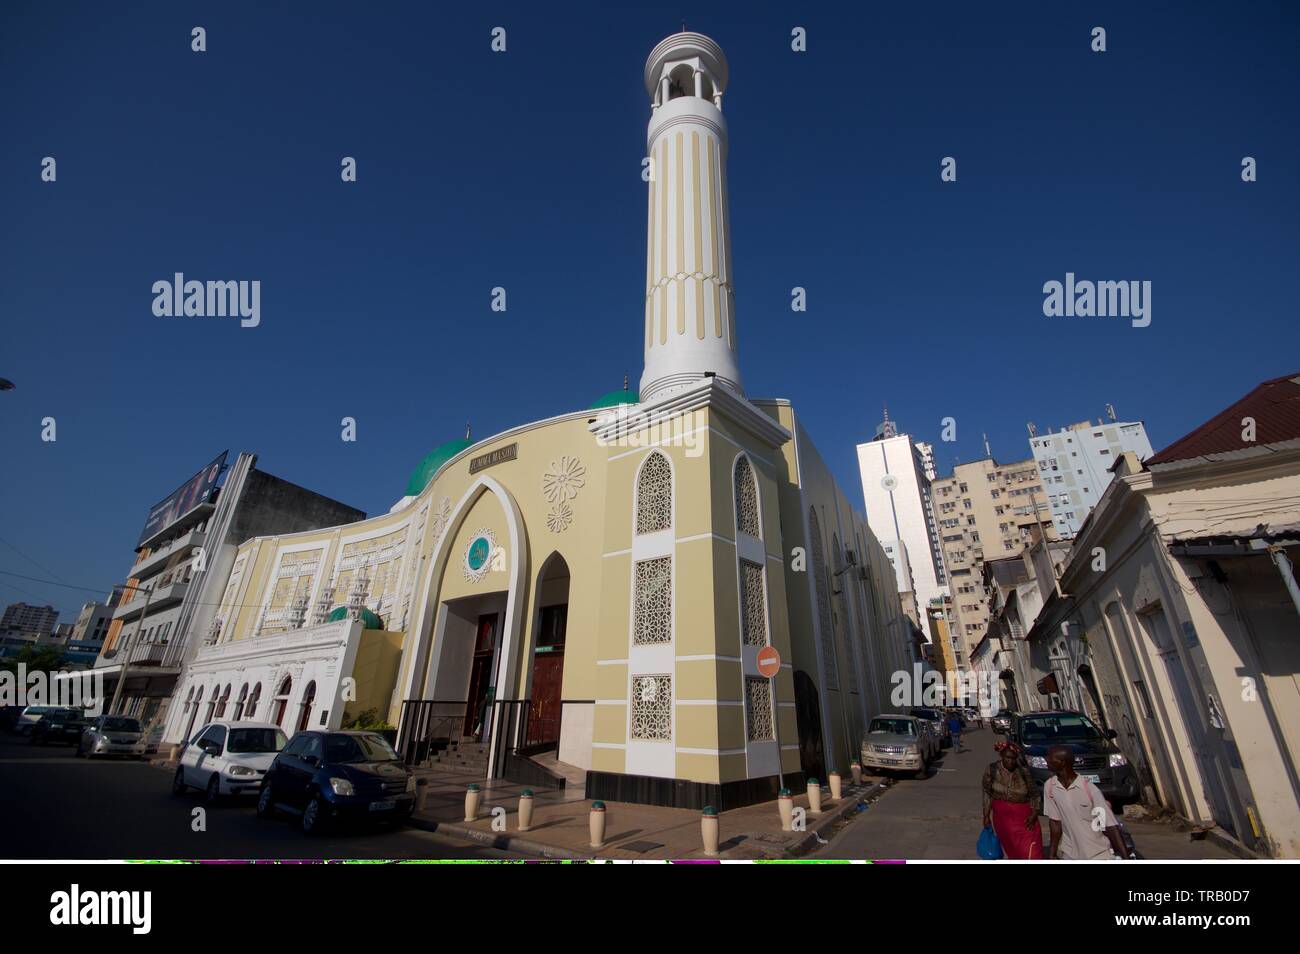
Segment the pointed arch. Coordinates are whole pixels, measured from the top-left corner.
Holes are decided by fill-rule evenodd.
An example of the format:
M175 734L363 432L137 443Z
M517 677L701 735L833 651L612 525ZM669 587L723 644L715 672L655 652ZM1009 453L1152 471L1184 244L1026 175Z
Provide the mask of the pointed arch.
M635 485L635 497L634 506L636 535L672 529L673 524L673 498L674 494L672 466L667 456L662 451L656 450L649 453L639 468Z
M746 533L756 538L762 538L759 493L756 474L747 454L742 453L737 457L733 471L733 485L735 516L737 531Z

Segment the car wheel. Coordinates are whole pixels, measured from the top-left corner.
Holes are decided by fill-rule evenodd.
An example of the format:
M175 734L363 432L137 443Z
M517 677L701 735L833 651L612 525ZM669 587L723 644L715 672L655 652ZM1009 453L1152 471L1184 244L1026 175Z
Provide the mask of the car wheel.
M256 807L256 812L259 818L268 819L274 817L275 809L270 782L263 784L261 789Z
M205 791L206 800L210 804L215 804L219 802L221 798L219 773L214 771L210 776Z
M186 792L187 788L184 778L184 768L178 765L173 781L172 790L173 795L178 796L182 795Z
M324 823L322 802L319 796L313 796L309 801L304 811L301 822L303 833L310 835L319 833Z

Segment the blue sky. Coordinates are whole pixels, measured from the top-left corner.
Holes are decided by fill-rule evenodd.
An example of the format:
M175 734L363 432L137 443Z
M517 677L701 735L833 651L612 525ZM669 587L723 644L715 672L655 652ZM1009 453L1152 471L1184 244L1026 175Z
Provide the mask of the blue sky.
M6 2L0 20L0 375L18 384L0 402L0 569L104 589L125 577L147 509L223 449L256 451L260 468L376 514L392 506L424 452L473 424L476 437L582 406L641 370L646 200L639 170L649 109L640 74L650 48L682 23L715 37L729 56L730 194L742 371L751 395L790 397L849 493L860 500L853 446L872 435L883 405L915 436L937 441L942 417L956 417L958 442L938 446L940 467L982 456L982 431L1003 461L1027 456L1026 420L1044 427L1102 415L1109 400L1124 418L1145 419L1155 448L1169 443L1266 378L1299 370L1294 280L1299 248L1297 5L1280 3L719 4L541 5L150 3L131 5ZM191 278L261 280L262 323L154 317L151 284L179 270ZM1070 271L1082 278L1152 281L1152 323L1044 317L1042 285ZM51 601L70 619L87 593L1 577L0 600ZM358 158L359 182L340 183L340 157ZM958 182L939 182L941 157L957 158ZM339 440L342 416L358 419L358 442ZM190 52L190 29L207 28L208 52ZM790 312L790 289L807 288L808 312ZM1239 163L1256 156L1260 181L1242 183ZM489 311L492 287L507 288L508 312ZM39 181L43 156L57 158L57 183ZM1089 50L1091 28L1107 28L1107 53ZM507 53L490 52L492 27L507 28ZM790 51L792 27L808 29L808 52ZM57 419L57 442L40 441L43 417ZM956 356L979 371L965 380L952 371Z

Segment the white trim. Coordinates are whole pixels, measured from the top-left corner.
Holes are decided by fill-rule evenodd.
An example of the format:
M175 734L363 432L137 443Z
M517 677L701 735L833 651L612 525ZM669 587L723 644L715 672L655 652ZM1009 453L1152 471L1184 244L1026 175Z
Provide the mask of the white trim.
M629 555L633 552L631 548L627 548L620 550L607 552L602 554L602 558L606 558L625 555Z
M703 533L677 538L675 542L680 543L692 542L705 539L716 539L733 546L735 545L735 539L713 532L705 532Z
M689 699L679 699L675 699L676 705L683 706L740 706L744 704L742 700Z
M697 655L681 655L674 657L679 661L717 661L740 662L742 657L734 656L728 656L713 654L701 654Z
M626 659L607 659L597 660L597 666L608 665L627 665L630 661Z
M746 749L726 749L728 750L701 748L677 747L675 751L680 754L685 754L713 756L718 756L741 755L745 754Z
M625 699L595 699L595 705L613 705L624 706L628 705L628 701Z
M616 749L621 750L626 748L626 744L621 743L592 742L591 744L593 748L606 749Z

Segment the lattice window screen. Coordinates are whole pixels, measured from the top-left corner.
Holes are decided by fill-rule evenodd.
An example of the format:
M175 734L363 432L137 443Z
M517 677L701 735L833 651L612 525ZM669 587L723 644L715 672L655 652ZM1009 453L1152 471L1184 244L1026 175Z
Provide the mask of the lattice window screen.
M763 568L756 564L742 560L740 564L741 573L742 639L745 644L762 647L768 644Z
M738 530L756 537L761 537L756 480L749 460L742 456L738 460L735 470L735 493L736 521Z
M745 680L745 698L748 738L750 742L769 741L774 740L773 717L770 682L767 678L747 676Z
M633 641L635 645L649 645L669 643L672 637L672 558L666 556L638 562L635 566L635 592Z
M638 476L637 496L636 532L640 534L669 529L672 525L672 473L667 459L662 453L654 452L645 461Z
M672 702L672 677L668 675L645 675L632 677L632 715L631 738L641 740L670 741L672 736L671 726Z

